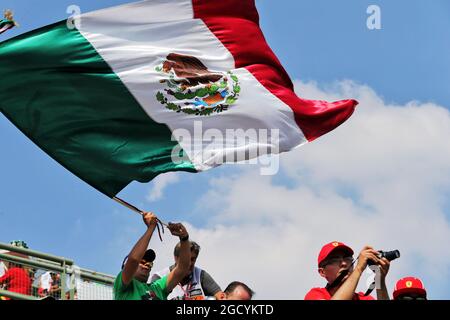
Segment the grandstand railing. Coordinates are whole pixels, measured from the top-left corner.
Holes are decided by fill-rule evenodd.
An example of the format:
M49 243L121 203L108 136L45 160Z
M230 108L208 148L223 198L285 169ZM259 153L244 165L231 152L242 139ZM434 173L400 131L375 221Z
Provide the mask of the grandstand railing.
M0 298L5 299L36 300L44 299L79 300L113 300L112 291L114 280L114 276L82 268L76 265L73 260L11 245L0 242L0 260L4 267L9 269L16 268L13 276L0 285ZM4 270L3 275L8 271Z

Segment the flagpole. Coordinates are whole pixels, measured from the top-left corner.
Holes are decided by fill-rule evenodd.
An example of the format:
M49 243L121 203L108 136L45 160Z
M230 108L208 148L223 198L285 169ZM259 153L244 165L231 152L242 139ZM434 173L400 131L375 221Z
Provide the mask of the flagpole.
M143 215L145 212L132 205L124 200L117 197L113 197L112 199L126 207L131 210L141 215ZM161 223L163 225L167 227L168 227L168 225L164 223L159 219L158 219Z

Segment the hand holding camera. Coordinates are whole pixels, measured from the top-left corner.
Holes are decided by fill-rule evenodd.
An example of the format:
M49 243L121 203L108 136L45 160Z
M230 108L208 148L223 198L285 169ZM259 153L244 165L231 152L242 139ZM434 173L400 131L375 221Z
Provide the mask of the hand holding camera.
M381 279L385 278L389 270L390 265L390 261L394 260L400 257L400 253L399 250L385 251L381 251L381 249L378 253L377 258L378 256L378 262L375 262L371 260L368 260L368 266L377 265L380 267Z
M358 259L358 263L356 267L363 271L367 266L378 265L383 268L381 270L386 270L386 274L389 267L389 262L400 257L400 253L399 250L387 251L381 251L383 250L378 251L374 250L371 246L365 246L360 253Z
M378 263L375 261L370 260L368 261L368 265L380 264L379 261L384 258L389 262L396 259L400 257L400 253L399 250L385 251L381 251L381 250L377 252Z
M361 251L358 257L358 262L355 268L356 269L357 269L362 273L365 269L369 263L370 260L372 264L373 263L378 264L379 259L378 256L378 252L371 247L369 246L365 246Z

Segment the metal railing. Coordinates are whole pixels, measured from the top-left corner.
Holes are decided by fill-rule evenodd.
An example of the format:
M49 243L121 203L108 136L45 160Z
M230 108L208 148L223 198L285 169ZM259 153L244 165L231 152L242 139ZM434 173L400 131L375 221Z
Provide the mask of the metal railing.
M25 290L29 295L9 287L7 281L2 285L7 287L0 288L0 296L11 299L32 300L36 300L50 297L63 300L84 299L112 299L112 288L114 281L114 277L110 275L86 269L81 268L75 265L73 260L11 245L0 242L0 250L4 251L0 256L0 261L4 261L7 265L23 270L19 272L25 280L29 275L29 278L24 285L32 287ZM46 291L42 289L40 281L45 273L47 277L47 282L53 284L52 289ZM56 282L56 287L59 287L59 293L51 294Z

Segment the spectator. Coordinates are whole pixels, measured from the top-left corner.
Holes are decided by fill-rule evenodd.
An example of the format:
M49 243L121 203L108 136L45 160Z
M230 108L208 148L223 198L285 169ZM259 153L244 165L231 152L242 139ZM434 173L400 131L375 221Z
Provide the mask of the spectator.
M179 264L167 275L156 281L149 284L147 283L154 257L154 252L147 250L150 240L157 224L157 217L152 213L145 213L143 216L147 229L143 236L137 242L126 259L122 266L122 270L115 279L114 288L114 298L117 300L166 300L168 295L181 279L185 277L188 272L190 257L190 246L188 233L183 225L179 223L171 224L170 222L168 227L172 235L180 237L180 255Z
M48 295L51 288L52 280L51 272L49 271L38 270L37 275L37 295L40 297L44 297Z
M3 286L4 289L9 291L26 295L31 295L31 280L28 271L19 265L15 263L11 262L7 262L7 270L4 275L0 279L0 286ZM14 252L8 252L7 254L24 258L25 257L29 257L22 254Z
M393 293L393 300L427 300L427 293L422 281L418 278L412 277L406 277L397 281Z
M48 293L57 300L61 299L61 279L60 274L53 272L50 273L51 277L51 285L49 290Z
M355 293L360 278L367 265L369 260L380 266L381 279L381 288L377 290L377 298L380 300L389 300L385 279L389 269L390 263L386 258L378 259L378 252L371 247L367 246L363 248L358 257L358 262L355 268L353 268L353 250L346 245L340 242L332 242L323 246L318 257L318 271L321 276L327 280L327 284L325 288L313 288L305 295L305 300L375 300L370 294L366 296L361 292Z
M78 297L77 290L74 290L73 299L71 299L70 292L70 290L66 292L66 300L78 300Z
M167 299L176 300L204 300L208 296L214 296L217 300L223 298L224 293L222 292L220 287L208 273L204 270L195 266L196 261L199 255L200 247L196 242L192 241L190 242L191 248L191 260L188 275L179 282ZM151 282L158 280L169 273L178 265L180 258L180 244L177 244L174 249L174 256L175 264L155 273L151 278Z
M251 300L254 294L254 291L250 289L247 285L241 282L237 281L233 281L228 285L224 291L223 300Z
M7 270L7 268L4 262L0 260L0 278L3 277ZM7 286L3 284L0 284L0 289L5 289L3 288ZM0 300L4 300L5 297L0 296ZM7 251L0 250L0 253L4 253Z
M7 270L6 266L3 261L0 261L0 277L4 275L5 274Z

